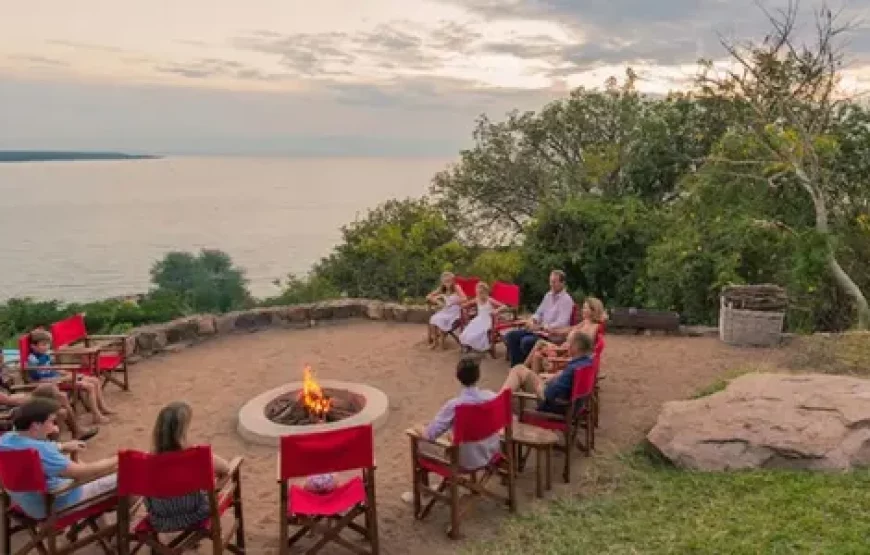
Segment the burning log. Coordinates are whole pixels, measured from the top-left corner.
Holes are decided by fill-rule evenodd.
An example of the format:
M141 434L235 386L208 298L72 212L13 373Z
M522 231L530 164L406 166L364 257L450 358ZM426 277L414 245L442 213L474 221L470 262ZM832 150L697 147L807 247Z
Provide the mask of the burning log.
M265 414L268 419L274 422L285 425L304 425L335 422L348 418L358 413L363 407L364 401L344 390L323 390L314 378L310 369L305 367L302 390L296 391L282 395L273 400L266 406Z

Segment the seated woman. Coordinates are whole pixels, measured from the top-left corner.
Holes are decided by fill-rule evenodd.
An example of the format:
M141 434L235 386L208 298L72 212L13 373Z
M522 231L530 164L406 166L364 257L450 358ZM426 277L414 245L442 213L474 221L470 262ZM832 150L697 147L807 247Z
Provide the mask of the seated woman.
M442 349L446 347L445 341L447 333L453 330L456 323L461 317L462 304L467 300L464 293L455 282L455 276L450 272L444 272L441 276L441 285L427 296L427 302L442 307L430 317L428 339L430 348L435 348L440 345Z
M50 351L52 337L50 333L42 329L37 329L29 333L30 353L26 362L29 379L35 383L48 383L71 382L72 378L70 373L52 368L53 360ZM86 395L85 402L94 419L94 423L103 424L110 422L107 416L115 413L108 408L104 398L99 378L94 376L78 375L78 386Z
M145 503L153 528L159 532L177 532L206 519L210 514L209 502L205 491L177 497L163 498L146 498ZM192 418L192 409L186 402L172 402L161 409L154 426L153 435L153 453L162 453L185 450L189 445L187 436ZM216 476L221 478L230 471L229 463L224 459L214 455L213 464Z
M554 330L552 339L558 339L560 335L565 335L575 330L595 339L597 335L600 324L606 320L606 315L603 304L597 297L586 297L581 309L581 321L573 327L560 330ZM525 362L525 366L537 373L544 372L548 357L557 356L565 356L567 352L567 346L562 342L539 340Z
M505 305L489 296L489 287L486 283L479 282L476 287L476 297L463 304L466 309L476 305L476 315L466 326L460 335L459 339L464 352L472 351L484 352L490 349L490 333L493 315L503 309Z

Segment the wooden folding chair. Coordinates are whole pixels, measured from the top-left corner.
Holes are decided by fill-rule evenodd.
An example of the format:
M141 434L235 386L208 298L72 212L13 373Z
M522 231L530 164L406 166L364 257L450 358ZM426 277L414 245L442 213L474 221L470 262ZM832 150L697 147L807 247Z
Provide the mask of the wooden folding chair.
M504 343L504 334L517 327L522 323L517 319L519 314L520 292L520 288L516 285L497 281L491 286L490 297L504 304L508 309L507 313L493 314L493 322L490 331L490 354L492 358L496 358L496 346L500 343ZM508 358L508 353L506 352L504 357Z
M419 431L412 429L405 431L411 442L414 516L418 519L424 519L438 501L449 504L451 519L448 535L452 540L460 537L460 516L469 507L460 504L485 496L506 503L510 512L515 512L517 504L516 493L515 451L512 432L511 392L506 390L490 401L478 404L461 404L457 406L453 425L452 442L445 440L431 441L423 437ZM496 435L503 431L503 441L502 452L496 454L491 461L481 468L471 469L461 468L459 462L459 450L463 444L480 441ZM507 486L507 494L499 494L487 488L488 482L498 475ZM420 449L422 443L434 445L445 452L443 457L427 453ZM443 479L436 489L429 488L429 473L437 474ZM422 499L424 495L432 497L424 507ZM461 499L465 489L472 494Z
M520 422L561 433L564 444L557 447L565 453L563 476L566 483L570 482L573 447L575 443L580 450L588 454L594 449L595 435L593 400L593 393L599 368L600 356L595 354L591 366L576 370L573 376L571 398L561 403L562 412L558 413L525 408L525 402L530 401L538 403L537 395L517 391L513 396L520 401ZM581 428L585 430L585 442L577 443L577 434ZM528 450L520 455L519 468L523 467L529 454ZM603 336L599 341L603 351Z
M47 365L39 366L39 370L54 370L67 373L71 376L68 381L57 382L57 387L69 397L71 407L76 410L78 403L84 404L80 387L78 383L78 376L81 374L90 375L89 368L78 364L58 364L56 354L52 354L52 365ZM31 368L28 363L28 359L31 353L30 348L30 338L29 333L19 337L18 345L20 361L19 365L21 378L25 385L36 387L39 383L31 380L29 371ZM81 354L77 350L75 354Z
M211 446L197 446L180 451L156 454L127 450L119 452L118 486L119 504L118 516L119 528L119 555L135 554L147 544L152 553L164 555L179 555L203 540L211 540L214 555L218 555L225 550L238 555L245 554L245 537L242 504L240 470L242 458L238 457L231 461L229 473L219 480L215 479ZM207 496L210 514L206 519L179 530L157 532L147 513L132 524L139 503L137 498L172 498L203 493ZM233 524L225 531L220 519L231 507L233 511ZM175 535L167 544L161 541L160 534Z
M112 491L80 502L57 511L52 507L58 497L89 481L74 481L63 487L55 490L48 490L39 455L35 449L19 450L0 450L0 514L2 525L0 532L3 548L2 553L12 555L23 555L35 551L42 555L68 555L95 543L108 555L117 553L110 543L117 535L117 525L103 525L101 517L116 511L118 501L116 492ZM13 502L9 492L36 493L43 496L46 518L39 519L29 516ZM27 543L13 552L11 542L12 536L26 531L30 538ZM65 535L68 542L61 547L57 541ZM87 529L91 531L82 538L81 533Z
M110 381L125 391L129 391L129 381L127 361L127 335L92 335L88 334L83 314L76 314L51 325L51 331L54 349L61 355L82 355L83 370L102 377L102 386L104 389ZM122 379L117 378L117 374L122 374Z
M605 346L604 333L605 335L605 322L599 324L598 331L596 335L594 355L598 366L598 370L592 396L591 403L592 417L595 429L599 427L600 412L601 408L600 393L600 383L607 377L600 372L601 364L601 360ZM545 359L551 364L551 373L556 373L562 370L571 359L557 351L553 352L545 353Z
M375 485L374 436L372 425L366 425L332 431L281 437L278 474L279 490L280 554L284 555L307 534L315 533L321 536L305 553L316 554L329 542L333 542L355 553L376 555L380 552L376 508ZM354 476L331 491L323 493L312 492L299 485L289 485L287 481L312 475L342 472L360 470L360 475ZM368 551L340 534L346 528L358 533L369 545ZM364 519L363 525L355 521L361 515ZM292 536L289 535L291 525L296 529Z

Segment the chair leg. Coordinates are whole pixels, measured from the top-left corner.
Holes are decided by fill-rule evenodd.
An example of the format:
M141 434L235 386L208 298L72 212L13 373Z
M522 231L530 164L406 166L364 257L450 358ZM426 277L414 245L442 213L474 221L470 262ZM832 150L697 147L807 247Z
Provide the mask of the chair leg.
M376 502L376 492L374 470L371 470L369 476L369 497L366 502L366 521L372 555L379 555L380 550Z
M289 546L288 527L289 525L287 512L288 510L288 497L287 482L282 480L279 489L279 493L280 497L279 502L279 555L287 555L289 552Z
M447 533L449 538L455 540L460 537L459 527L460 513L458 484L455 478L450 480L449 479L450 499L450 513L451 523Z
M565 441L566 442L565 449L565 457L563 474L563 478L565 483L570 483L571 476L571 472L572 454L573 448L572 444L574 439L574 434L565 434Z
M243 511L242 502L241 481L239 477L235 482L233 494L234 498L234 515L237 524L235 534L235 544L243 553L245 549L245 532Z

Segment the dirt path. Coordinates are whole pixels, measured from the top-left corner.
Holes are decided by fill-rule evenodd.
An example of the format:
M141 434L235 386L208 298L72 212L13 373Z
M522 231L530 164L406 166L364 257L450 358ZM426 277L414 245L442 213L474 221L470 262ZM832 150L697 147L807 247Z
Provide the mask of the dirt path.
M288 381L299 381L304 364L311 364L318 377L364 382L382 389L391 400L387 424L377 433L378 509L383 554L454 554L460 545L445 538L446 510L436 510L426 522L416 522L398 496L410 486L409 445L402 431L411 424L427 421L458 388L453 372L458 353L454 345L447 352L431 352L422 344L423 326L369 322L342 324L301 331L272 330L223 338L176 353L143 361L131 369L132 393L110 392L110 402L122 412L111 425L104 427L86 454L88 459L109 455L123 447L147 449L152 423L161 405L173 400L187 400L195 409L190 441L211 444L216 452L225 457L244 454L243 485L249 554L277 553L277 487L274 481L276 450L245 444L235 432L237 411L249 398ZM599 457L635 445L652 425L663 401L686 397L710 383L728 369L749 363L779 362L781 351L733 349L712 338L677 338L610 335L602 367L607 376L602 392L602 419L597 440ZM465 520L465 533L472 537L493 529L507 514L493 505L482 505ZM483 387L498 389L508 370L507 363L501 358L483 362ZM527 509L534 493L533 474L528 472L520 478L521 510ZM553 495L574 492L580 484L563 485L557 482ZM344 553L340 548L321 553ZM561 465L560 455L553 464Z

